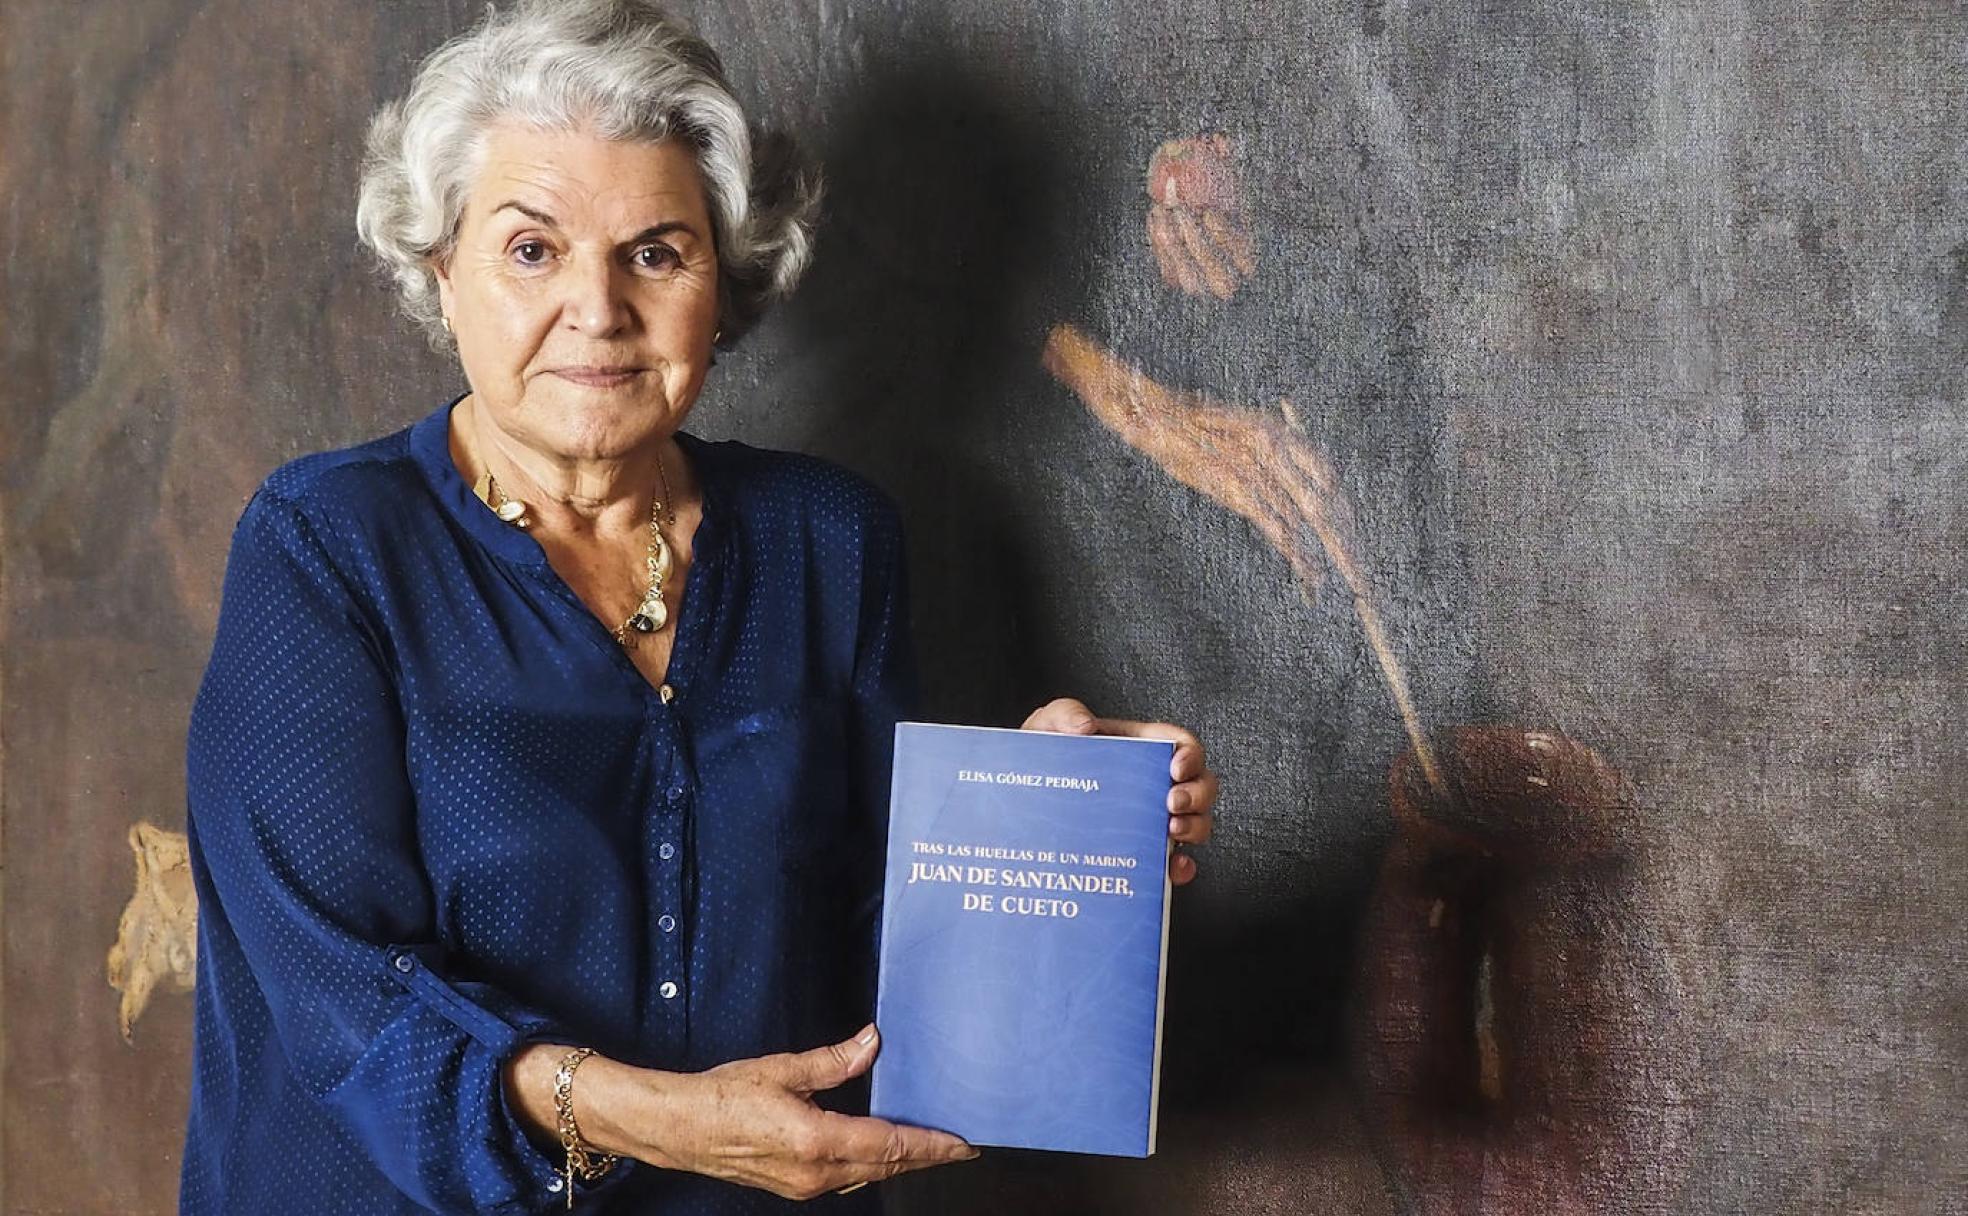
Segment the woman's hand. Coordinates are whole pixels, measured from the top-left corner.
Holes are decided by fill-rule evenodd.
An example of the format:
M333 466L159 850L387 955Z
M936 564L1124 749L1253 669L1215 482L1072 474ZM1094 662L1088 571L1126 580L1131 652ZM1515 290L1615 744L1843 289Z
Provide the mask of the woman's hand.
M878 1035L872 1023L857 1037L806 1051L735 1060L699 1073L677 1073L637 1068L595 1056L581 1066L576 1089L576 1117L585 1138L605 1151L769 1191L784 1198L806 1200L859 1183L886 1179L910 1170L975 1158L979 1150L948 1133L823 1110L810 1095L833 1088L866 1071L879 1051Z
M1064 697L1055 699L1033 711L1020 728L1089 735L1100 734L1171 740L1177 743L1171 763L1172 786L1167 803L1170 812L1169 837L1178 844L1205 844L1213 830L1213 811L1219 788L1218 776L1205 766L1203 745L1192 732L1173 724L1099 718L1079 700ZM1170 861L1170 878L1174 885L1185 885L1197 876L1198 868L1194 858L1179 850Z

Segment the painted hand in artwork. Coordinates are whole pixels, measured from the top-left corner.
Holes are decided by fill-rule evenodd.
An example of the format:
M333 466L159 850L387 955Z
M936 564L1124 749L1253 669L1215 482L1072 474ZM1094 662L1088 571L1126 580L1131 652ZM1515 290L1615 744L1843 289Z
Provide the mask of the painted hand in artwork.
M135 861L135 889L120 918L117 938L106 959L109 984L122 993L118 1016L119 1029L127 1043L154 990L188 992L193 988L196 958L197 903L189 866L187 836L143 821L129 828L128 839Z
M1364 1092L1362 1110L1403 1210L1422 1216L1575 1216L1673 1210L1673 1185L1686 1158L1693 1052L1664 943L1676 918L1639 877L1643 820L1632 789L1598 752L1562 734L1495 723L1428 729L1416 707L1339 473L1287 403L1265 410L1160 383L1073 325L1061 324L1048 337L1043 366L1108 428L1169 475L1248 519L1289 564L1308 600L1329 569L1343 584L1412 744L1389 774L1394 833L1362 928L1354 1054Z
M1041 360L1048 372L1077 395L1099 421L1172 476L1249 520L1290 565L1308 602L1312 601L1329 567L1351 593L1356 614L1416 750L1424 775L1433 783L1439 777L1409 690L1406 671L1394 649L1377 593L1362 562L1353 509L1335 467L1323 451L1304 434L1291 403L1282 400L1274 411L1240 407L1202 393L1174 388L1153 379L1074 325L1060 324L1050 334Z
M1184 886L1198 875L1197 862L1179 846L1205 844L1213 831L1213 810L1219 792L1219 777L1206 766L1203 745L1192 732L1172 724L1097 717L1083 702L1062 696L1032 711L1020 728L1089 735L1111 735L1170 740L1176 744L1171 764L1172 787L1168 796L1169 836L1179 848L1170 861L1170 882Z
M1219 132L1162 142L1150 159L1147 182L1150 201L1146 220L1147 236L1166 284L1192 296L1228 300L1255 274L1256 266L1251 235L1243 217L1243 191L1229 136Z

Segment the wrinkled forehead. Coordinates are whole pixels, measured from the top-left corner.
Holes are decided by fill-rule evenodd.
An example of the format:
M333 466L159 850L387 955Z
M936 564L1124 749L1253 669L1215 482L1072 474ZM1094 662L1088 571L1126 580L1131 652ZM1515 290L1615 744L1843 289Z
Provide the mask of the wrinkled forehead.
M676 136L653 141L605 139L586 129L559 130L499 122L485 131L467 187L463 220L467 226L545 224L573 234L622 234L669 222L681 222L698 234L708 233L708 205L694 146Z

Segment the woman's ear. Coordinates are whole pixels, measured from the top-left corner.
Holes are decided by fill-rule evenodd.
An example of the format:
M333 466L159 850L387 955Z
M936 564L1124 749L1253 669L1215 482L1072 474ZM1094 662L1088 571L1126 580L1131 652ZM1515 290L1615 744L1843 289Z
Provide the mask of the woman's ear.
M446 317L450 314L452 306L452 285L448 270L448 260L432 258L426 264L433 275L438 289L441 311Z

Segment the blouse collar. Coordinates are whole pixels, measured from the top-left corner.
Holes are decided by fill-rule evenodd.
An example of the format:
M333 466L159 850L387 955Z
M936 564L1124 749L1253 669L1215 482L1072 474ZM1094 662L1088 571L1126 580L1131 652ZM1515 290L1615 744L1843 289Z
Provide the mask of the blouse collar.
M545 566L548 561L543 547L527 532L500 520L475 494L452 460L450 449L450 414L467 393L460 393L410 428L411 453L443 509L479 542L502 558L526 565ZM702 518L691 540L693 565L699 556L710 553L719 528L724 505L721 486L717 485L708 442L680 429L673 436L696 474L703 496Z

